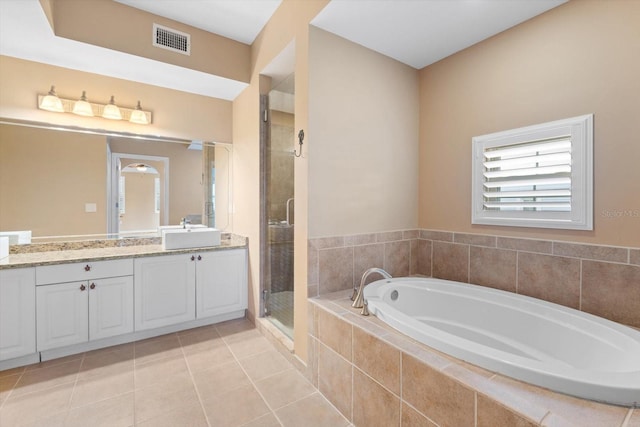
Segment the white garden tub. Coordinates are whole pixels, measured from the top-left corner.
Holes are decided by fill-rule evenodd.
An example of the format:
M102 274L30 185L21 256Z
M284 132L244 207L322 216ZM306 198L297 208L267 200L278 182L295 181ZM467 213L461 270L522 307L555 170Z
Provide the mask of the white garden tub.
M587 399L627 406L640 405L640 332L608 320L552 303L503 291L457 282L428 278L395 278L380 280L370 284L363 290L370 312L401 332L429 346L460 359L498 373L556 391Z

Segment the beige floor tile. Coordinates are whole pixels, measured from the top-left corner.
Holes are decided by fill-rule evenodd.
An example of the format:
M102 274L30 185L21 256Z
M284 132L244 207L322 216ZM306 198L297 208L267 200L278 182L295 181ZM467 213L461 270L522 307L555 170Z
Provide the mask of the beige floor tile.
M266 378L255 383L256 387L272 409L276 409L301 399L314 393L315 389L307 379L295 369L290 369Z
M20 378L21 374L20 373L14 375L8 376L0 377L0 409L5 400L10 394L12 390L17 383Z
M199 352L203 350L207 350L226 346L226 344L215 329L210 329L208 330L179 336L179 338L184 354L189 354Z
M74 384L68 383L43 390L18 396L12 394L5 402L0 412L0 426L8 426L15 427L32 424L43 418L49 418L53 415L62 412L67 412Z
M169 334L137 342L136 341L134 349L135 355L135 364L137 365L164 358L182 355L182 351L178 337L176 334Z
M257 381L267 377L291 368L291 364L276 350L272 349L240 360L239 362L253 381Z
M137 389L147 387L152 385L169 377L178 375L185 376L189 374L186 362L182 355L178 355L160 359L156 359L144 364L135 366L135 388Z
M190 370L193 374L224 364L235 361L235 357L234 356L224 342L220 341L216 346L210 345L208 349L203 349L199 351L194 351L184 355Z
M117 374L110 374L103 376L95 376L82 380L77 381L73 394L71 402L71 408L75 408L118 396L130 392L134 391L134 376L133 371Z
M198 401L198 396L191 380L187 375L174 375L145 388L135 390L135 415L136 423L156 417L171 412L191 403Z
M202 400L207 400L213 396L226 393L234 389L251 385L251 382L239 365L235 362L231 362L223 365L218 366L208 370L202 371L194 375L194 382Z
M40 369L47 368L58 365L67 363L73 361L80 363L84 356L84 353L78 353L80 354L75 354L67 356L46 361L26 366L25 369L27 371L31 371Z
M281 424L272 412L269 413L240 426L242 427L281 427Z
M275 411L277 416L284 427L298 427L302 426L309 427L333 427L348 426L349 422L319 393L315 393L310 396L283 407Z
M213 396L208 399L203 399L203 406L207 415L210 425L224 427L240 426L270 412L268 407L260 395L251 384L243 387L237 388L226 393Z
M17 396L42 390L67 383L75 383L82 360L81 359L72 360L65 363L53 365L25 371L18 382L15 386L11 396Z
M19 367L5 370L0 370L0 378L7 376L11 376L19 374L22 374L26 369L26 367L22 366L23 367Z
M136 427L206 427L208 426L205 414L199 402L195 401L185 405L175 410L136 424Z
M79 373L78 379L81 380L96 376L104 376L110 374L117 374L125 372L133 372L134 364L133 347L132 345L124 349L109 351L100 350L92 353L87 353L82 362Z
M217 330L221 336L226 337L226 336L238 334L246 331L255 330L255 325L246 319L238 319L225 322L215 325Z
M133 392L129 393L78 408L70 410L65 421L65 427L128 427L134 425L134 405Z
M241 333L227 337L225 337L225 341L236 358L241 359L245 358L273 349L272 345L261 333L256 330Z

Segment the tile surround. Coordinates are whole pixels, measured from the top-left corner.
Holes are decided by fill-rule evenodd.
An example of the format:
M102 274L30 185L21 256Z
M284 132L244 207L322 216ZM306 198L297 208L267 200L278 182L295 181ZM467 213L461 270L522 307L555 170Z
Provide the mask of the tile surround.
M308 240L308 296L313 297L358 286L363 272L370 267L383 267L394 276L418 275L472 283L531 296L578 309L635 327L640 327L640 248L632 248L466 233L435 230L414 229L355 235L317 238ZM378 276L371 276L369 281L377 280Z
M538 425L549 426L575 426L628 427L638 420L637 410L579 399L550 391L499 375L444 355L389 328L373 315L365 318L344 310L349 304L349 290L309 299L310 320L315 324L309 325L309 341L314 343L309 348L309 369L316 371L307 375L318 377L319 390L355 425L414 426L500 426L529 427ZM331 325L336 326L335 322L345 322L339 329L352 328L351 339L342 337L352 345L353 361L348 360L333 350L316 332L323 329L322 322L331 318ZM384 355L398 355L402 359L399 363L392 357Z

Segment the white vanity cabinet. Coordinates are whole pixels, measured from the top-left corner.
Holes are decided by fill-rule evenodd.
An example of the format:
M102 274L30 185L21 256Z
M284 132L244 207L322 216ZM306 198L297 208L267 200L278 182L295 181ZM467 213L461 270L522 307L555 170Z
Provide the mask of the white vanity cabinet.
M41 351L133 332L133 260L129 259L89 262L36 267L37 350Z
M202 252L141 258L135 259L135 325L136 331L156 328L246 309L247 305L246 249L233 250Z
M34 301L35 297L35 268L17 268L13 269L0 270L0 361L7 360L36 353L36 317Z
M202 318L246 309L248 302L247 267L246 249L233 250L201 253L197 255L196 272L196 318Z

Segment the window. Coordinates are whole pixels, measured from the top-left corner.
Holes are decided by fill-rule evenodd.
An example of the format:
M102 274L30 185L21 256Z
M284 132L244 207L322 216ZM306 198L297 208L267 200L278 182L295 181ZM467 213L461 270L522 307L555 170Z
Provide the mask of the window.
M593 114L480 136L473 138L472 181L472 223L495 225L588 230L593 230Z

